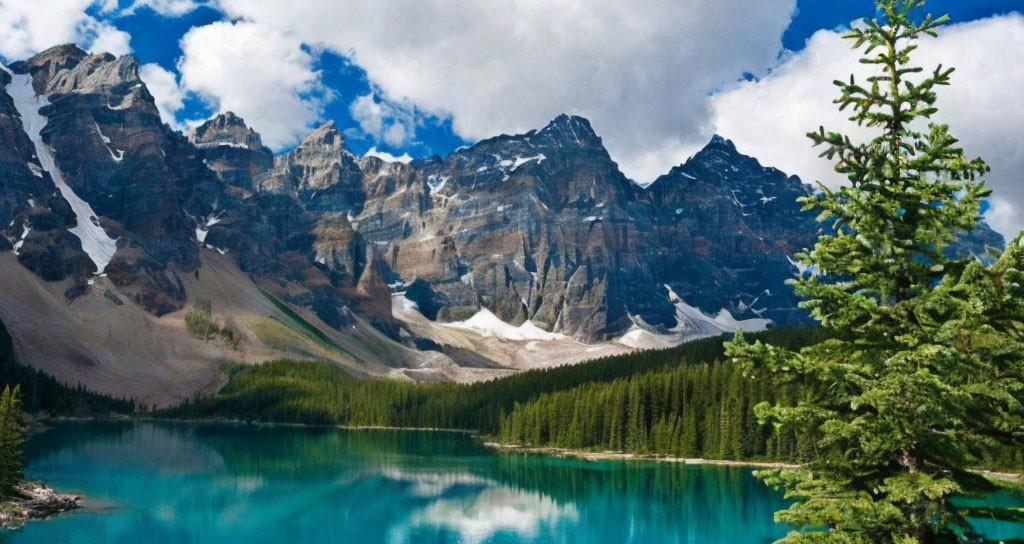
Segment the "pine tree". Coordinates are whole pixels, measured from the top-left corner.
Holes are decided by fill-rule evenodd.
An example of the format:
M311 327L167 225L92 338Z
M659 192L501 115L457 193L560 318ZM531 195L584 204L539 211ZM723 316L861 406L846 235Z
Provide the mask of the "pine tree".
M746 343L739 334L726 353L751 372L765 373L778 384L797 384L801 389L793 404L759 405L755 413L782 432L793 432L813 449L813 459L799 469L764 472L767 483L784 488L794 504L775 517L804 531L789 534L784 542L950 542L976 538L964 515L1013 516L1014 512L960 511L949 500L955 493L985 490L987 481L966 471L994 447L1020 448L1024 441L1024 287L1024 240L1018 238L995 263L987 265L979 260L950 260L943 251L963 232L973 228L980 219L980 204L990 193L977 178L989 170L981 159L967 159L945 125L933 123L938 88L949 84L953 69L940 67L927 73L910 62L921 36L935 36L948 17L914 19L925 0L879 0L877 18L867 20L845 35L866 53L861 62L878 69L865 83L838 80L840 109L852 108L852 120L878 134L865 144L823 129L808 135L850 182L838 190L821 189L802 202L829 226L812 250L797 257L812 270L794 283L804 305L834 338L794 352L780 347Z
M0 394L0 498L9 496L15 485L23 479L23 469L22 450L25 439L24 417L21 411L20 398L20 388L16 385L12 390L8 385Z

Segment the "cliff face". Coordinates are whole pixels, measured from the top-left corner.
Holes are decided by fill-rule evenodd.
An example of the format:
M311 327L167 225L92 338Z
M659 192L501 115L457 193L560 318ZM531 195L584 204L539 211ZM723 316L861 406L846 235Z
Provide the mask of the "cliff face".
M813 243L819 227L795 202L808 189L798 180L739 153L730 141L716 136L703 150L644 189L624 177L585 118L562 115L540 130L496 137L439 157L404 164L353 156L333 122L317 128L294 149L276 158L241 118L229 112L209 120L185 137L162 124L133 56L90 55L72 46L58 46L0 73L0 97L0 250L17 250L19 262L47 281L69 280L68 300L89 293L97 273L105 273L119 293L156 316L181 309L191 298L183 278L202 274L202 247L222 253L253 280L277 287L284 301L308 309L329 326L343 329L359 315L394 339L407 333L391 314L391 291L403 291L428 317L442 321L464 320L485 308L514 326L529 320L538 327L588 341L614 338L638 324L655 331L678 327L681 301L710 316L726 311L735 319L768 319L780 325L805 319L785 281L797 272L789 256ZM957 250L976 253L1003 240L982 224Z
M16 99L25 135L34 143L34 149L19 152L25 162L39 161L44 178L57 186L74 213L70 226L93 263L73 265L52 260L42 273L50 278L60 276L59 269L76 278L76 285L67 291L70 299L87 290L89 273L105 274L132 299L157 315L181 308L186 298L179 275L193 272L199 266L198 247L194 240L194 218L209 216L223 184L197 157L194 146L162 124L152 98L139 78L137 60L132 56L88 55L73 46L59 46L10 67L14 73L7 95ZM31 82L30 89L20 86L23 80Z
M204 152L206 165L212 170L227 184L244 192L254 191L253 179L257 176L271 169L274 163L274 158L270 149L263 146L260 135L246 125L243 120L230 111L207 121L189 133L189 141L197 148Z

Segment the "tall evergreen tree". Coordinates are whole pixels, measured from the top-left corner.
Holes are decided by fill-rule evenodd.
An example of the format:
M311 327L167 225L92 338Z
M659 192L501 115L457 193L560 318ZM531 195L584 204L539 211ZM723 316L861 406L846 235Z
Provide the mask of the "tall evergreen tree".
M22 451L26 431L20 401L20 387L5 387L0 395L0 499L9 496L15 485L23 479L23 468Z
M949 542L978 540L964 516L982 514L1005 518L1021 517L1017 512L963 511L949 500L956 493L984 490L986 481L964 470L997 444L1019 449L1024 443L1024 273L1024 241L1018 239L995 263L948 259L944 251L959 234L977 225L981 203L990 193L977 178L989 170L981 159L967 159L945 125L933 123L938 88L949 84L953 69L940 67L928 72L910 62L922 36L935 36L948 17L915 19L925 0L879 0L877 16L857 26L845 36L865 52L861 62L877 70L866 82L838 81L840 110L852 109L852 120L877 132L872 140L858 144L845 135L823 129L808 135L850 182L838 190L822 189L802 200L806 209L820 211L819 220L830 224L813 249L798 258L811 270L794 283L803 304L835 337L798 351L744 341L741 334L727 348L727 354L753 372L763 372L778 382L799 384L801 393L792 404L759 405L757 415L783 432L798 430L814 451L814 458L798 469L767 472L766 482L785 489L794 503L775 517L803 530L791 533L784 542Z

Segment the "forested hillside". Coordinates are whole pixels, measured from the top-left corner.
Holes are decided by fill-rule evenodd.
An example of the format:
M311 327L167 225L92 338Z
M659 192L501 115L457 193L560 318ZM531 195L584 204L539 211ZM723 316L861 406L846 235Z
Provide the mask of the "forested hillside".
M0 322L0 390L7 386L20 386L22 398L22 408L29 413L46 413L54 415L91 415L115 413L128 414L137 409L133 400L118 399L89 392L80 385L71 387L40 371L20 365L15 354L12 338L1 320Z
M752 408L761 402L790 402L800 391L769 387L766 381L744 377L733 364L724 361L721 337L693 342L670 350L648 351L602 359L585 364L526 372L507 378L469 385L446 383L424 384L386 380L358 381L329 363L281 360L253 367L233 364L225 369L232 377L218 394L157 413L162 418L222 418L255 422L280 422L358 426L381 426L471 430L519 445L666 455L686 458L800 460L813 455L811 438L794 432L780 436L757 424ZM762 341L795 349L824 338L821 328L774 329L758 336ZM990 467L1024 466L1021 452L978 452Z
M719 456L721 437L736 443L736 433L757 433L760 438L747 437L745 447L727 447L724 456L751 457L792 454L795 444L778 445L769 453L764 443L768 433L756 429L749 408L772 393L739 376L730 366L719 362L723 355L721 338L692 342L676 348L606 358L579 365L526 372L507 378L469 385L447 383L423 384L385 380L359 381L326 363L281 360L254 367L229 365L230 382L216 395L161 412L161 416L189 418L220 417L249 421L465 429L519 443L657 453L706 452L708 456ZM759 335L766 341L795 348L821 338L818 328L779 329ZM695 423L688 438L695 446L684 450L665 432L668 427L682 428L674 420L685 413ZM575 412L577 401L592 403L595 413ZM574 418L588 418L588 431L572 428ZM732 426L724 436L719 428L725 415ZM654 427L662 438L653 440ZM655 389L665 393L655 400Z

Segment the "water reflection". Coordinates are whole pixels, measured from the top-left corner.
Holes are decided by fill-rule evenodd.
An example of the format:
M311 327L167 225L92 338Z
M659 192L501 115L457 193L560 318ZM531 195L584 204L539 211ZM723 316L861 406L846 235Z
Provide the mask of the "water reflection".
M427 498L427 503L411 512L408 521L391 527L387 542L400 543L415 541L411 538L423 529L452 533L458 536L458 541L473 544L482 543L502 533L513 534L520 539L533 540L541 536L542 528L557 527L563 522L574 522L578 520L578 512L573 504L558 504L551 498L541 493L524 491L505 486L494 480L467 473L434 474L424 473L412 473L396 468L389 468L382 473L385 478L407 484L407 491L411 496Z
M84 492L93 501L117 507L112 511L83 513L31 525L19 534L0 536L0 542L25 543L133 542L246 543L273 542L512 543L769 542L786 532L771 522L773 512L784 503L743 469L646 463L594 462L494 453L467 436L448 433L377 431L352 432L323 429L125 422L121 423L66 423L33 438L28 447L30 477L44 478L60 488Z

